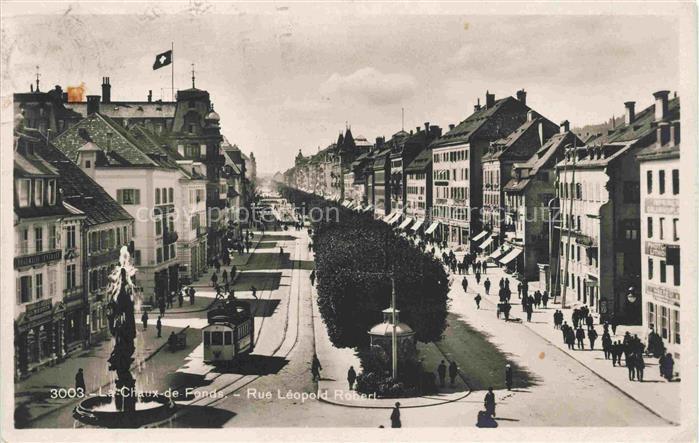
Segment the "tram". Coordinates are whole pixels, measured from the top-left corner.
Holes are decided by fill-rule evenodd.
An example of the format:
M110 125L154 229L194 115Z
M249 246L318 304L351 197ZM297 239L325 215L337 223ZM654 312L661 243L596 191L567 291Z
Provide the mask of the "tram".
M215 364L223 364L233 361L239 356L251 353L254 348L254 318L251 314L249 302L241 300L219 300L207 313L208 325L202 329L204 348L204 362Z

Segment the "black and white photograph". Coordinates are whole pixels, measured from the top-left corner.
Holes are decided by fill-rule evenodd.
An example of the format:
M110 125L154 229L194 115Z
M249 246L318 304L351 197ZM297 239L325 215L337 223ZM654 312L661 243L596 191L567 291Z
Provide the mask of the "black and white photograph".
M3 1L1 17L1 335L2 438L6 441L545 441L697 441L697 5L693 2L241 2L192 0L176 2Z

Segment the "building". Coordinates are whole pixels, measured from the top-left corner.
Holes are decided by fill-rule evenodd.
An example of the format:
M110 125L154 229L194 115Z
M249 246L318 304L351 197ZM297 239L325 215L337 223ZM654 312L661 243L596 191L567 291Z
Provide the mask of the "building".
M582 141L570 130L568 120L560 124L560 132L552 136L526 161L512 164L511 172L504 188L504 235L502 247L497 249L495 258L502 264L523 275L526 280L541 279L542 286L552 294L549 269L557 269L560 239L558 230L553 228L558 212L558 202L556 198L556 173L555 166L563 157L566 146L582 146Z
M652 329L660 335L668 350L676 359L680 358L681 339L680 330L680 303L681 269L681 259L680 244L681 238L680 209L680 124L678 120L662 120L657 127L655 144L641 150L637 155L640 166L641 190L640 210L641 216L641 291L643 303L643 324L646 331Z
M641 324L641 269L640 167L636 155L642 149L656 143L656 126L663 122L678 120L680 108L678 98L669 99L667 90L655 94L656 103L635 114L635 102L626 102L625 124L580 146L568 150L563 160L556 165L561 215L561 264L556 280L560 287L562 305L567 306L579 301L600 313L604 321L613 316L620 321L632 324Z
M14 267L16 295L14 318L15 375L19 380L38 368L62 360L71 351L82 348L89 333L86 323L87 313L86 295L83 284L83 270L82 261L85 253L82 233L86 216L79 210L64 201L58 189L60 174L58 170L38 154L38 147L45 141L40 133L33 131L24 132L21 127L15 132L14 147L14 220L15 242Z
M416 221L412 224L411 229L416 232L423 232L432 222L431 218L432 206L432 151L428 146L417 155L415 159L406 166L405 170L406 184L405 188L406 192L405 209L406 215L411 217Z
M85 340L92 344L109 337L107 318L109 275L113 268L119 264L120 251L121 247L130 245L133 227L133 218L98 184L54 146L41 142L35 149L40 156L54 167L59 174L58 185L63 201L82 212L85 216L80 233L83 245L82 262L82 285L86 297L81 308L85 313ZM73 305L66 303L66 307L69 311ZM84 322L81 316L80 323Z
M134 242L133 256L135 264L139 269L138 285L141 289L145 300L151 304L175 290L179 284L179 261L177 255L178 234L175 225L175 218L193 213L186 207L176 207L176 199L183 195L182 183L187 177L187 172L176 162L183 159L169 150L139 139L116 122L98 112L93 113L55 138L54 144L66 157L78 165L130 214L134 221L132 237Z
M453 245L463 245L467 243L470 236L481 232L481 219L478 212L482 206L482 177L481 158L492 142L510 134L526 121L529 109L526 104L526 93L518 90L517 99L510 97L496 100L495 95L486 92L486 106L480 106L480 101L474 107L474 113L432 143L433 194L433 222L425 232L445 240Z

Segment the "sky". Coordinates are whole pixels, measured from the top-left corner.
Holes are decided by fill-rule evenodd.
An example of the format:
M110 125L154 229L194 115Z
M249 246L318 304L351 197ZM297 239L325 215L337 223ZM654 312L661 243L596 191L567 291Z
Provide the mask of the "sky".
M483 104L487 90L500 98L526 89L528 106L557 123L567 118L573 127L601 122L624 113L624 101L636 101L638 111L653 103L652 93L660 89L677 90L679 82L679 32L672 17L641 15L471 15L460 11L436 13L432 8L403 6L389 10L356 3L282 6L276 2L246 9L242 6L193 2L169 6L161 4L133 4L97 11L80 4L64 5L54 14L17 14L3 22L2 89L17 92L28 91L38 64L42 90L85 84L87 94L99 94L102 76L110 76L113 100L145 100L150 88L155 98L170 99L170 67L152 71L155 55L174 46L176 90L191 87L191 63L195 63L196 87L209 90L225 136L247 153L253 151L263 174L288 169L300 148L306 156L332 143L347 123L355 136L362 135L372 141L378 136L388 137L402 128L401 109L405 112L406 131L429 122L446 128L467 118L478 98Z

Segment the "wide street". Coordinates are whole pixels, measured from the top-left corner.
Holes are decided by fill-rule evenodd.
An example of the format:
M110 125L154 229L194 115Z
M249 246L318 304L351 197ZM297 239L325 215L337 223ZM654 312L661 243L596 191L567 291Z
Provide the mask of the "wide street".
M202 362L201 337L196 331L206 323L204 311L166 314L163 325L176 331L189 325L188 340L195 340L186 351L172 353L165 348L141 366L137 377L140 389L177 389L181 394L178 413L161 427L254 427L263 426L368 427L390 426L390 409L339 406L311 398L302 399L301 394L311 396L317 393L317 383L311 380L310 363L315 349L330 349L323 325L313 323L322 321L312 309L315 293L308 277L313 266L307 231L290 230L267 232L247 260L235 285L237 298L252 299L252 309L255 313L256 347L249 361L223 371ZM472 294L464 295L458 280L452 285L450 327L445 334L464 333L457 327L464 322L471 328L479 331L519 369L527 373L528 387L496 391L498 426L662 426L668 423L625 395L574 359L524 325L496 319L492 299L485 298L480 310L476 310ZM482 409L484 390L475 390L462 398L435 406L402 409L403 427L456 426L475 426L478 411ZM327 370L322 373L325 381L344 380L346 369L341 360L333 366L333 358L346 358L348 350L332 350L317 354ZM60 408L31 422L28 427L73 427L72 406ZM213 297L204 279L198 283L199 297ZM258 300L254 300L250 291L252 284L257 287ZM478 375L464 372L464 380L477 379ZM457 342L468 338L450 336L450 340ZM458 361L468 359L468 355L453 356ZM44 370L56 371L60 366Z

